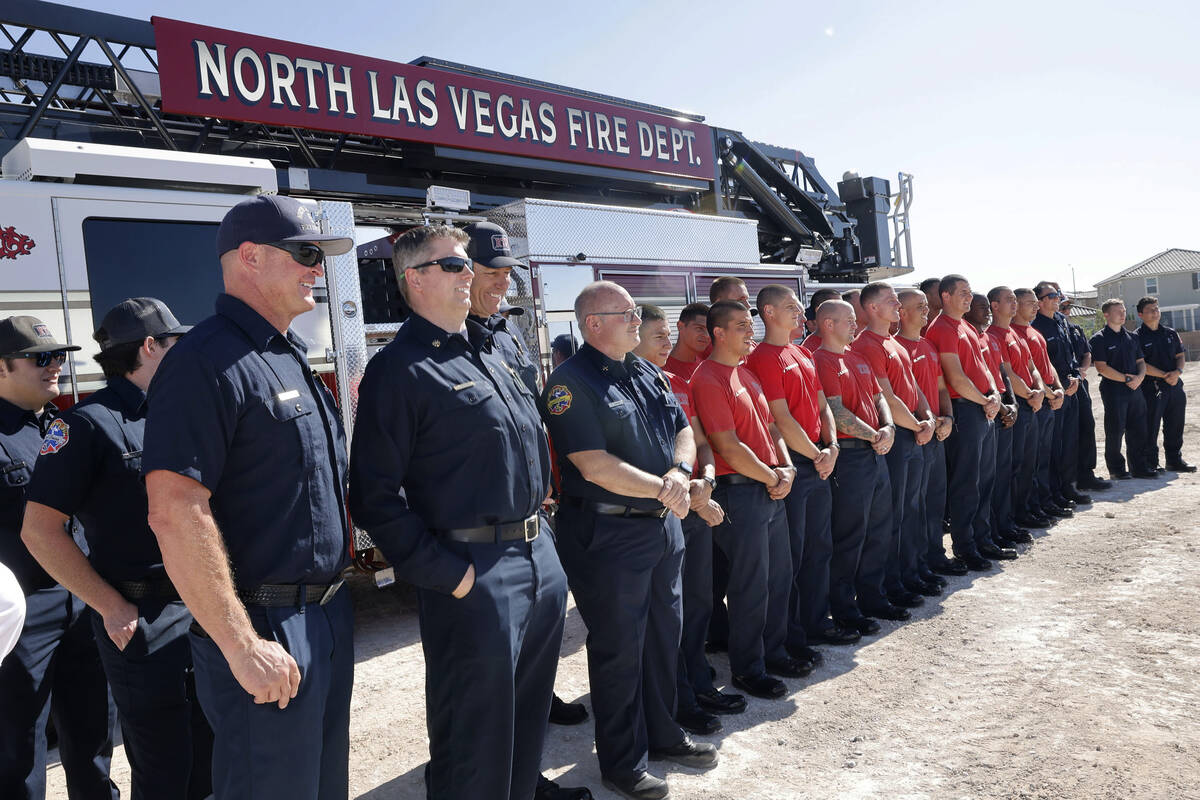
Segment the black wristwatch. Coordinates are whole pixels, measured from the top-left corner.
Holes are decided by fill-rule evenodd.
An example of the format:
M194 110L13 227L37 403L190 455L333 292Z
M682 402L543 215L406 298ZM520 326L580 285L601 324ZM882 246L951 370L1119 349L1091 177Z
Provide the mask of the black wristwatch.
M676 469L682 472L685 476L689 478L692 476L693 468L689 462L681 461L672 465L672 469Z
M703 475L701 479L709 485L712 490L716 490L714 489L717 488L717 484L716 479L712 477L707 475Z

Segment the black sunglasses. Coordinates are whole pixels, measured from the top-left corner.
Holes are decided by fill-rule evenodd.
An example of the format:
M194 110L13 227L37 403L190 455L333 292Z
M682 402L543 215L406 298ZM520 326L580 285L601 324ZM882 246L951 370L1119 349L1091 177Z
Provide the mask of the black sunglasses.
M297 263L306 267L312 267L322 262L325 256L324 251L318 246L310 243L300 242L269 242L264 244L288 252Z
M64 363L67 357L67 351L63 350L34 353L18 354L7 357L18 358L35 359L35 363L38 368L47 368L52 362L56 362L60 365Z
M434 265L439 265L443 272L452 273L458 273L467 268L472 268L473 264L472 259L455 256L449 256L414 265L410 268L417 269Z
M1048 292L1040 297L1039 300L1049 298L1056 298L1060 297L1060 294L1056 292Z

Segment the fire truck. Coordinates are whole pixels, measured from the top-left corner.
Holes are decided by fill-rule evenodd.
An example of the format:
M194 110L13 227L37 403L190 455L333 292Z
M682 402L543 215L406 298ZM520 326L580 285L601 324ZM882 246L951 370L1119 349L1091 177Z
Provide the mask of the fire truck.
M846 286L912 272L910 233L911 176L900 173L896 182L847 173L835 189L802 151L755 142L739 131L707 125L701 115L428 57L402 63L158 17L145 21L33 0L7 0L0 13L0 315L33 314L82 348L64 369L64 404L101 386L91 333L106 310L129 295L159 296L187 323L208 316L221 285L214 244L217 225L229 207L257 193L285 193L309 204L328 232L355 237L358 251L328 259L316 307L293 325L310 344L309 362L337 395L348 431L353 425L357 384L372 353L388 342L401 323L402 310L389 260L391 240L411 225L488 219L507 229L514 253L531 267L514 271L510 302L526 312L516 321L546 368L553 336L574 331L573 300L581 286L600 277L622 284L637 302L660 305L673 315L693 300L705 300L713 277L741 276L753 294L766 283L786 283L805 296L820 285Z

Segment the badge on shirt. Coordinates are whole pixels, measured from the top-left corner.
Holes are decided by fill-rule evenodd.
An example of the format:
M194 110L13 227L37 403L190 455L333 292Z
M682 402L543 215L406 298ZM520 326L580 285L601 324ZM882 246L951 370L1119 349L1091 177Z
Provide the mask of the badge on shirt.
M549 391L547 397L547 407L549 412L553 415L557 416L563 414L570 408L572 400L572 394L564 385L554 385Z
M861 374L867 375L871 374L870 367L866 364L861 363L857 365L858 369Z
M66 446L69 440L69 426L63 419L57 419L52 422L45 436L39 452L40 455L53 454L58 452Z

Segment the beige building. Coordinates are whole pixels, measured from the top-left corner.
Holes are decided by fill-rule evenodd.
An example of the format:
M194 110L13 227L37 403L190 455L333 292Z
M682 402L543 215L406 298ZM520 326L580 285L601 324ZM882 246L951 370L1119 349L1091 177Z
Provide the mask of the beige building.
M1136 315L1136 303L1143 295L1157 296L1162 314L1162 324L1182 333L1186 331L1200 331L1200 251L1173 248L1160 253L1096 283L1099 304L1112 297L1123 300L1129 312L1127 326L1135 329L1140 323Z

